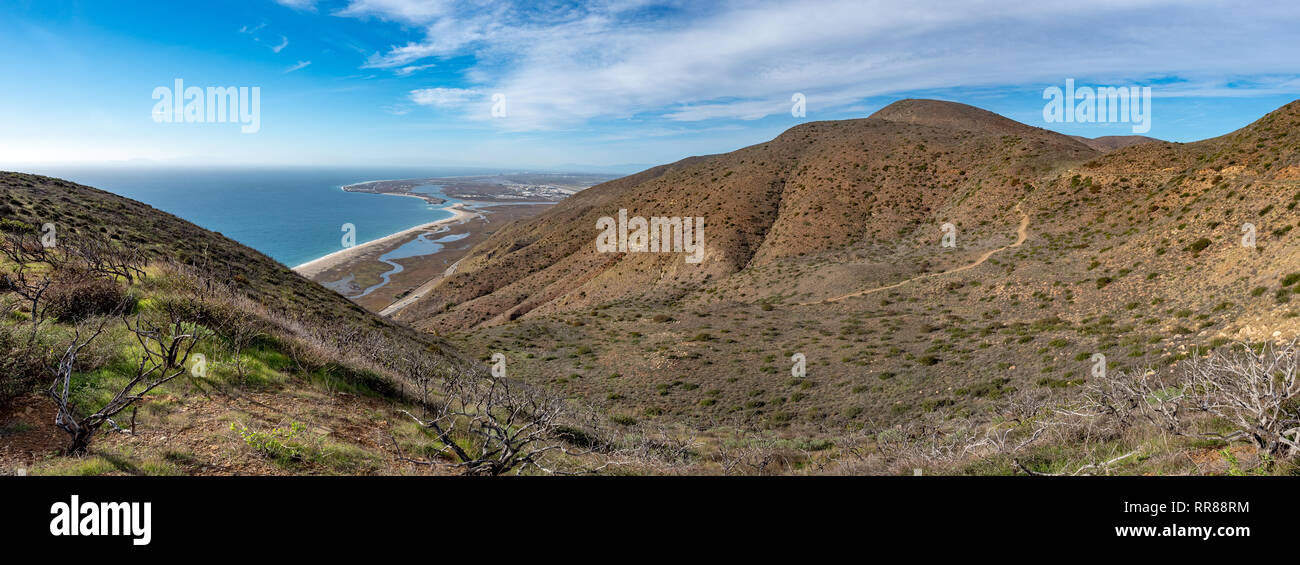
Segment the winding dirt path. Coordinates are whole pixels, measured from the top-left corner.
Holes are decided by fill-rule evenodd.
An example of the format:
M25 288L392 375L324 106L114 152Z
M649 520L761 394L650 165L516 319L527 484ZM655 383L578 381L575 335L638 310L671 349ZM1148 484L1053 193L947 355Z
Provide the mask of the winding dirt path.
M930 273L907 279L900 282L885 286L867 289L818 301L798 303L802 306L836 302L851 298L897 288L918 280L951 274L972 269L982 264L995 254L1005 250L1021 246L1027 238L1029 221L1029 216L1021 209L1021 203L1017 203L1014 209L1022 215L1017 231L1017 238L1014 243L988 251L979 256L977 260L969 264L942 272Z

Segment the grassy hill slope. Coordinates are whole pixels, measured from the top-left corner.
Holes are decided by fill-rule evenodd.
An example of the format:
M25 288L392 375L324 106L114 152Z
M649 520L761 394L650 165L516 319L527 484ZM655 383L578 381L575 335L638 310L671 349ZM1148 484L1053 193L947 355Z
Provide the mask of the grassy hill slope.
M450 416L445 408L477 399L480 367L463 359L443 341L377 317L254 250L135 201L63 180L18 173L0 173L0 398L0 470L33 474L332 474L492 472L527 468L466 465L461 452L473 459L491 448L462 423L495 421L466 408ZM88 447L79 448L57 423L80 422L92 432ZM143 398L95 423L94 415L123 395ZM432 434L413 414L428 419L440 413L446 434ZM496 398L478 405L484 410L500 408ZM59 414L59 397L68 400L68 414Z

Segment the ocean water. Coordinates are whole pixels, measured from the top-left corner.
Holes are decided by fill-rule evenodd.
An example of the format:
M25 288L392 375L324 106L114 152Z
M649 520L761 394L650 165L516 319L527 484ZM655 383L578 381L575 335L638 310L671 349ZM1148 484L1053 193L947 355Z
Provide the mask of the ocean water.
M412 227L453 216L441 206L431 206L419 198L344 192L341 186L370 180L489 174L503 171L475 169L427 168L172 168L80 167L76 168L47 168L24 171L63 178L137 200L243 243L291 267L342 249L342 227L346 222L355 225L358 244ZM437 195L436 186L426 190Z

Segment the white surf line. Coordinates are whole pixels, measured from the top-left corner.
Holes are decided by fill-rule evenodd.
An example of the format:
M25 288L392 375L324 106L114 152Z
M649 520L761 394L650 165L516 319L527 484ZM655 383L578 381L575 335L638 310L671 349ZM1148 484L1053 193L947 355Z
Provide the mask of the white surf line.
M397 181L403 179L378 179L376 180L371 180L348 184L340 187L341 189L345 190L350 187L358 186L382 182Z
M456 222L462 222L480 214L468 211L462 203L456 203L444 208L453 212L452 217L421 225L410 228L348 248L337 251L311 261L292 267L292 270L305 277L310 278L334 267L345 263L360 255L369 249L381 244L423 232L436 230L440 226Z
M870 294L899 287L918 280L951 274L972 269L984 263L995 254L1008 249L1021 246L1027 238L1027 232L1029 221L1029 215L1021 210L1021 204L1017 203L1015 210L1023 215L1017 230L1017 238L1014 243L985 252L974 262L960 267L945 271L917 276L894 284L859 291L818 301L799 303L798 305L803 306L836 302L846 299Z

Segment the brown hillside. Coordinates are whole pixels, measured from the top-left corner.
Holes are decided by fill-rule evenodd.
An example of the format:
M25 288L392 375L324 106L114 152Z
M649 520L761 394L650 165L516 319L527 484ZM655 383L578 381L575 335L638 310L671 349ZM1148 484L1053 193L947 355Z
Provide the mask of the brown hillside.
M725 155L689 159L589 189L536 218L503 230L473 252L454 276L401 317L427 329L455 329L522 316L589 305L650 289L654 295L671 296L773 260L805 257L850 246L891 246L915 237L930 238L923 226L950 218L960 227L994 237L983 228L995 219L1014 222L1011 209L1033 179L1052 172L1061 163L1080 162L1096 157L1098 153L1060 134L1019 124L979 109L955 103L907 100L896 103L863 120L807 123L791 129L774 140ZM634 216L697 216L705 218L707 258L702 265L686 265L680 256L643 254L607 255L594 251L595 223L600 216L615 216L621 207Z
M473 261L403 317L421 329L456 333L452 339L478 355L507 351L515 371L620 413L701 424L731 417L800 434L824 427L899 421L925 414L989 418L997 399L1013 391L1067 395L1088 378L1092 354L1104 354L1110 370L1169 369L1205 348L1233 340L1293 336L1299 329L1292 273L1300 272L1300 247L1294 240L1300 194L1300 104L1287 105L1238 132L1194 144L1150 142L1102 153L1065 136L1020 124L962 104L904 100L866 119L802 124L770 141L730 153L684 161L590 189L537 218L505 228L471 254ZM635 215L697 215L706 217L706 260L691 266L675 255L595 253L596 219L623 207ZM789 379L789 357L796 352L807 355L809 378L798 382ZM940 247L941 223L957 226L957 248ZM1241 246L1243 223L1256 228L1257 247Z
M1103 136L1095 138L1088 138L1080 136L1069 136L1072 138L1100 152L1107 152L1138 144L1159 142L1162 141L1151 137L1133 135L1131 136Z

